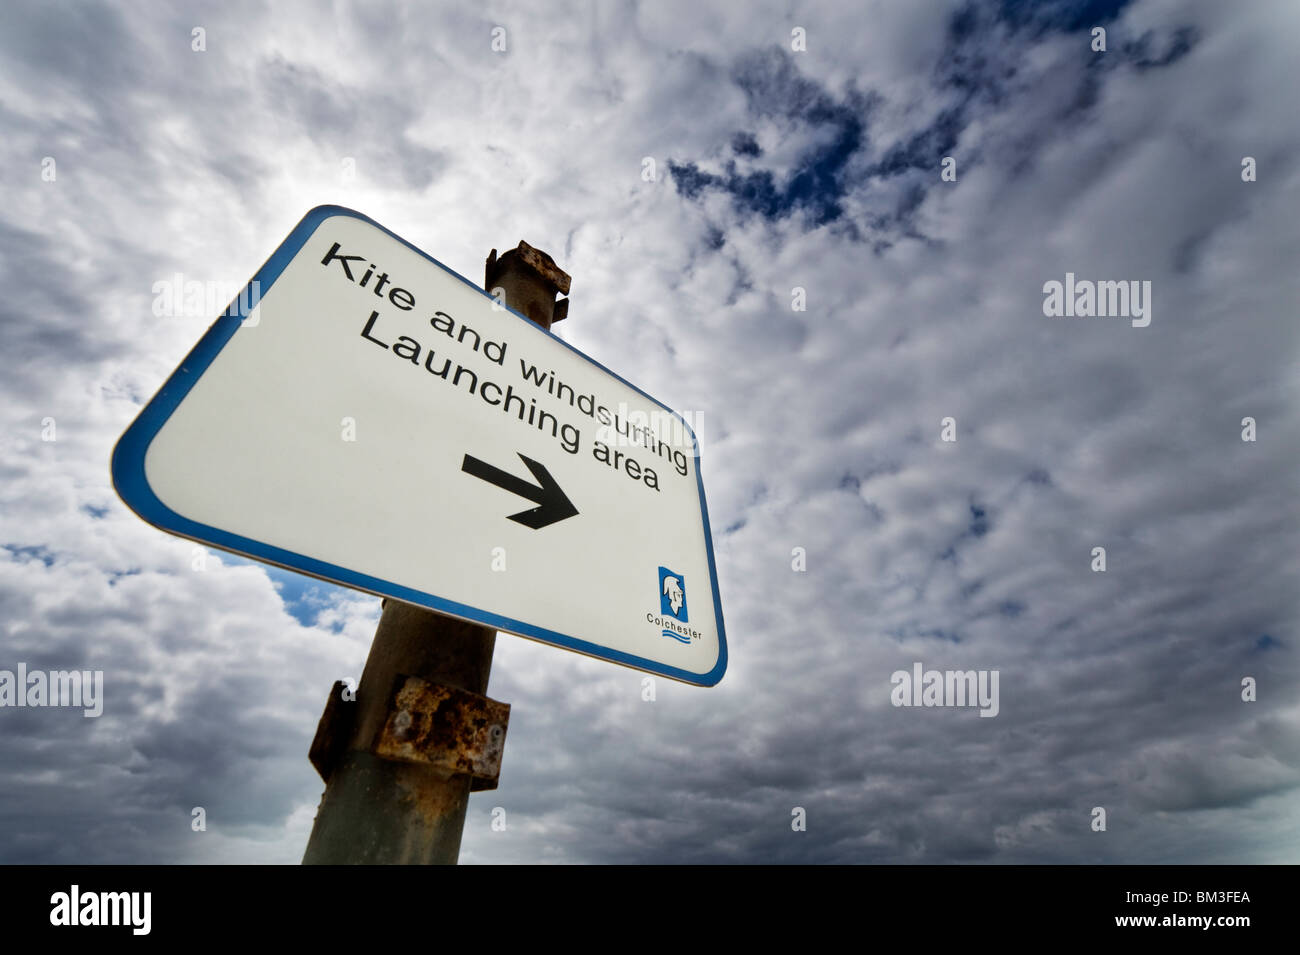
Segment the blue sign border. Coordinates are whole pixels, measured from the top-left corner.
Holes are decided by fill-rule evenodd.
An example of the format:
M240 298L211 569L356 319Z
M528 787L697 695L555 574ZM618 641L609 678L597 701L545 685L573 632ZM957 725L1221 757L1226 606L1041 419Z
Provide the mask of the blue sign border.
M236 331L243 320L235 303L213 324L119 439L112 454L111 471L115 490L127 506L147 522L167 532L331 582L380 595L596 657L700 686L717 685L727 666L727 650L709 520L699 462L699 442L685 419L634 385L512 309L506 310L534 331L545 334L591 364L622 382L678 420L692 440L719 645L717 664L708 673L699 674L607 648L583 640L343 568L184 518L164 505L149 486L144 469L145 456L153 439ZM250 296L253 287L265 294L323 221L334 216L350 216L373 225L491 301L492 297L478 286L365 215L338 205L321 205L309 211L254 276L236 303L257 301Z

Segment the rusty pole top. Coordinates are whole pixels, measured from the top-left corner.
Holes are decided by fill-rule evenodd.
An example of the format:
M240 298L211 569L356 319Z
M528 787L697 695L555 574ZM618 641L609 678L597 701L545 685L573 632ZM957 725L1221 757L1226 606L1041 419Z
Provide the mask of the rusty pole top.
M567 298L556 301L556 293L568 295L572 278L559 267L549 255L521 240L516 248L508 251L498 257L496 248L492 249L485 266L485 287L493 296L502 297L495 290L501 289L509 305L543 328L549 329L553 323L563 320L567 315L569 302Z

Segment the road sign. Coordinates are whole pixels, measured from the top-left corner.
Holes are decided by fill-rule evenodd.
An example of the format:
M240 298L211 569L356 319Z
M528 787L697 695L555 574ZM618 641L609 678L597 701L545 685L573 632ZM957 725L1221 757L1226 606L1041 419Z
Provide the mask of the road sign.
M373 221L353 210L325 205L309 212L127 429L113 453L113 480L120 497L143 519L168 532L327 580L689 683L712 686L721 679L728 658L696 437L682 417Z

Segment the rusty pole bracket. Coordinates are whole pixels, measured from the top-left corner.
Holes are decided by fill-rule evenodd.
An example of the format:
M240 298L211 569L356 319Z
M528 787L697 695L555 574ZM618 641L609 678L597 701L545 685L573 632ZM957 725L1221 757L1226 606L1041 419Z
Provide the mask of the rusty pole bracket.
M471 777L471 790L480 791L497 788L511 706L458 688L429 683L416 677L400 675L386 721L369 747L380 758L427 765L447 775L464 774ZM335 683L308 756L326 783L350 739L355 708L342 698L343 682Z
M356 710L355 701L344 700L343 693L350 688L344 681L336 681L332 688L309 750L309 760L327 784L334 768L343 754L352 735Z
M373 752L382 758L422 763L450 774L462 773L491 784L479 788L494 789L499 776L510 709L509 705L458 688L433 684L413 676L404 676L386 722L374 741Z

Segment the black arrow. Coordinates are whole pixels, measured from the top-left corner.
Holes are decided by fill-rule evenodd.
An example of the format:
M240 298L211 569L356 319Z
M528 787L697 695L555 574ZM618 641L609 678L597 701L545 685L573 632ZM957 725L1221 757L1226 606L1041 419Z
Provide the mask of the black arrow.
M578 511L544 465L518 452L519 457L532 473L538 484L533 484L466 454L462 466L462 471L537 503L538 507L509 516L510 519L536 530L576 515Z

